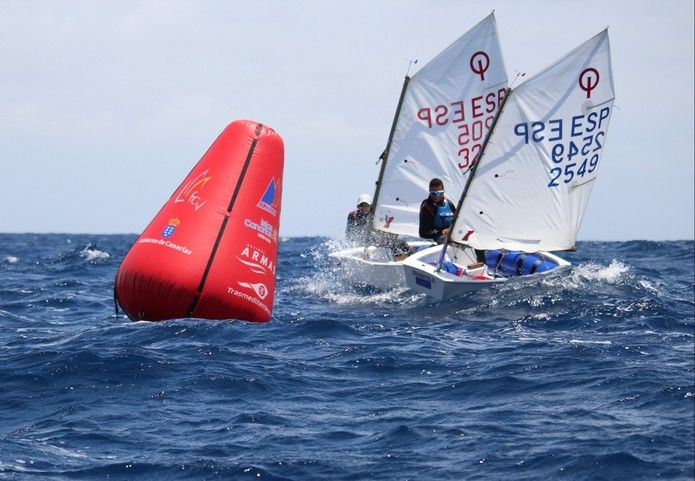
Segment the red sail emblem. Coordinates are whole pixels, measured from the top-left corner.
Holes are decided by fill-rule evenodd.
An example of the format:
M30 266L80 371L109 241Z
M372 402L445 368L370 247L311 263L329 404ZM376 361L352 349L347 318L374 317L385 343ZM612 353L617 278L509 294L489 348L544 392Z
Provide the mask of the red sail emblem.
M599 82L600 76L598 70L592 67L582 70L578 80L580 88L586 93L587 100L591 97L591 91L596 88Z
M490 60L488 54L483 51L476 51L471 57L469 63L472 71L476 74L480 76L482 82L485 80L485 73L488 69L490 64Z

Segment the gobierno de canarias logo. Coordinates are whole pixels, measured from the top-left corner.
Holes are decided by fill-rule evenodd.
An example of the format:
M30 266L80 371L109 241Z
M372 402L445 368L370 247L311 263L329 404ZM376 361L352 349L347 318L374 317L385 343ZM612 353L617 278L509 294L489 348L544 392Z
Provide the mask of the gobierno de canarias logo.
M166 238L170 238L174 233L177 227L181 224L181 220L177 217L175 218L171 218L161 234L161 237Z

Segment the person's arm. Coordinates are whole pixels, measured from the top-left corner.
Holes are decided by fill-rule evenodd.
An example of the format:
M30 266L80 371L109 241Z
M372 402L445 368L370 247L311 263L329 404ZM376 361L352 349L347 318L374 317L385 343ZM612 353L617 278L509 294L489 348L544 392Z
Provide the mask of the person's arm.
M439 230L434 227L434 217L432 213L428 208L428 206L425 200L421 205L419 217L419 236L422 238L435 240L441 235Z

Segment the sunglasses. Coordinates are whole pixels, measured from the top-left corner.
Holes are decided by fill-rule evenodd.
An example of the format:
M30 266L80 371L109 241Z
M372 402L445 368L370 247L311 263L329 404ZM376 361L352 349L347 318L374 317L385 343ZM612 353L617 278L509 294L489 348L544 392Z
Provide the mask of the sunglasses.
M365 202L363 202L357 205L359 206L356 206L361 208L364 207L368 207L371 205Z
M445 192L444 190L440 190L438 191L431 191L428 193L432 196L443 196Z

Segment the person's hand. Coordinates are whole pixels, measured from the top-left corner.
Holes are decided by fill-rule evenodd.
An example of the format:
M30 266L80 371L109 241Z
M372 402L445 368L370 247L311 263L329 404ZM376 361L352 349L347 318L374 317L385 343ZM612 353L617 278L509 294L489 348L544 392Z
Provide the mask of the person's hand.
M450 230L449 228L446 228L442 230L441 235L443 236L447 236L449 234Z

